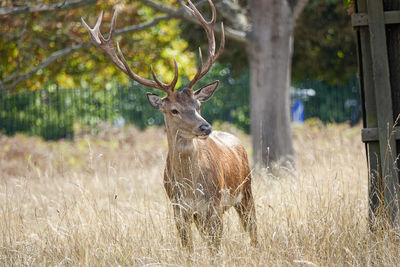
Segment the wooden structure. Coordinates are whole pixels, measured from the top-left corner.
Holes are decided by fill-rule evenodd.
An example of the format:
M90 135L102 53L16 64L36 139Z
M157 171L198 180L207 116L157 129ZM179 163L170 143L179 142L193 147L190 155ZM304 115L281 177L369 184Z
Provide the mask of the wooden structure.
M355 0L356 13L352 15L352 23L357 31L358 52L360 79L360 84L364 122L362 133L362 141L365 142L369 169L369 185L370 219L386 216L393 225L400 226L399 166L400 166L398 158L400 150L400 120L396 125L396 120L400 113L400 0Z

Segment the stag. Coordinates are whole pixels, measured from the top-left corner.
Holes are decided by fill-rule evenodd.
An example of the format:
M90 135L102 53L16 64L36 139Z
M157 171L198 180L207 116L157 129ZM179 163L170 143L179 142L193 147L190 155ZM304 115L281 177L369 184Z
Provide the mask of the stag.
M117 67L132 79L139 83L165 92L166 96L162 97L152 93L147 93L148 100L153 107L163 113L164 117L168 142L168 152L164 174L164 186L167 194L172 204L175 222L183 246L193 252L191 225L194 222L202 236L206 238L211 249L216 249L220 247L223 229L222 216L225 211L233 206L239 215L241 223L245 230L249 232L252 246L257 244L257 235L255 207L251 189L251 173L245 149L236 137L228 133L220 131L212 131L211 125L200 115L201 103L211 98L219 83L215 81L195 91L194 86L210 69L223 51L225 42L223 26L221 22L222 35L219 48L216 53L214 27L216 20L216 11L212 1L208 0L211 7L212 17L210 21L206 21L193 3L189 0L188 5L184 5L185 9L198 20L206 33L208 41L208 57L204 65L201 51L199 47L199 63L197 72L194 77L182 91L174 90L178 79L178 66L174 57L175 74L171 83L167 84L161 81L151 66L152 80L141 77L133 72L129 66L117 42L118 56L115 51L113 39L116 25L117 9L114 13L108 38L104 38L99 29L102 19L102 12L92 30L82 18L83 26L89 31L92 42L106 53Z

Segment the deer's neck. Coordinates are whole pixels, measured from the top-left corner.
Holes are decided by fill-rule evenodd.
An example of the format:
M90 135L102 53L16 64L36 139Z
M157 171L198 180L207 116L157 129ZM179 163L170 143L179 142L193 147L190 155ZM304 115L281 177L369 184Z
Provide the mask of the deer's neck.
M184 138L179 135L179 129L171 125L166 122L166 128L168 143L168 158L170 162L171 166L171 170L174 174L175 178L178 179L186 178L190 179L198 175L199 171L199 155L198 144L197 140Z

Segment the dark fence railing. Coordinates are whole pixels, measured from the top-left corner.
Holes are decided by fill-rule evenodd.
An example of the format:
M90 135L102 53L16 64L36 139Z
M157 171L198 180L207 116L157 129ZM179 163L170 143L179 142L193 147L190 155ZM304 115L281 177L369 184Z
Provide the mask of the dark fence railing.
M292 93L292 104L297 100L303 101L304 105L304 118L317 118L324 122L335 122L339 123L348 121L353 125L357 123L361 118L361 111L359 89L358 81L356 77L354 77L346 83L330 85L318 80L306 80L295 83L295 87L299 88Z
M110 121L119 124L127 122L133 123L142 128L150 124L162 124L162 119L161 114L157 114L148 108L143 108L143 102L147 101L142 91L138 91L131 87L121 87L110 90L95 91L88 89L62 89L52 87L36 91L27 91L16 93L0 92L0 131L8 135L12 135L18 132L24 132L30 135L38 135L43 137L48 140L54 140L62 138L73 138L74 130L74 125L83 125L91 127L96 125L102 121Z
M7 135L12 135L18 132L41 136L47 140L56 140L62 138L73 139L75 128L84 126L95 130L100 121L108 121L117 126L127 123L131 123L141 128L151 125L160 125L164 122L161 112L154 110L148 103L145 92L149 89L137 84L130 86L116 86L112 89L95 91L90 89L62 89L53 85L39 91L25 91L17 93L0 92L0 132ZM360 117L359 101L357 80L355 79L346 84L330 86L318 81L305 81L295 84L296 90L292 90L292 103L300 104L303 108L301 119L316 117L325 122L340 122L349 121L353 123L358 121ZM235 80L230 77L222 77L220 86L222 89L217 90L213 98L203 106L202 113L205 118L211 122L215 120L228 121L248 132L250 127L249 106L248 73Z

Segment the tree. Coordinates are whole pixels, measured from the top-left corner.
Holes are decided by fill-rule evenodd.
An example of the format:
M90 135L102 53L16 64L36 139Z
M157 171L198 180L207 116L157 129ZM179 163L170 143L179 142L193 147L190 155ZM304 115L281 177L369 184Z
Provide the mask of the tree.
M111 86L113 80L123 84L128 84L129 80L111 65L105 55L98 53L89 40L87 32L81 25L80 20L82 16L95 18L101 10L105 10L104 19L110 19L116 2L96 0L59 1L49 5L47 0L30 1L28 5L13 7L11 3L0 4L0 66L0 90L17 91L26 88L30 90L38 89L49 83L56 83L62 87L67 88L84 87L103 88ZM124 25L116 31L117 38L121 40L121 35L125 36L120 43L121 47L128 57L137 63L136 68L140 69L141 73L146 72L146 67L151 63L158 69L160 74L168 76L172 75L170 68L170 50L175 51L178 61L185 66L183 70L196 71L195 66L187 63L194 60L194 55L186 50L187 44L180 36L179 21L168 15L158 15L152 9L137 2L127 3L120 8L119 25ZM110 25L104 24L104 28Z
M344 83L353 77L357 72L355 32L350 22L350 18L349 14L352 10L351 0L345 0L345 5L340 0L310 0L296 24L293 60L292 69L293 67L292 81L301 80L312 78L331 84Z
M218 10L224 21L226 37L232 41L245 46L250 69L251 105L251 118L252 124L251 129L253 140L253 149L255 161L259 163L266 163L267 159L274 161L282 160L289 164L293 162L293 150L290 126L290 106L289 89L291 73L291 61L293 46L293 35L295 22L309 0L250 0L246 1L230 0L220 0L215 3ZM52 58L56 58L60 55L70 54L80 49L86 48L89 44L81 41L77 44L70 41L68 46L55 52L48 57L38 62L36 66L24 72L19 71L18 66L14 66L10 75L2 77L0 84L3 88L11 84L12 86L30 77L43 67L53 62ZM138 0L143 4L164 15L160 15L146 9L152 19L146 25L154 25L159 21L174 18L178 18L188 22L198 23L182 8L183 0L176 2L148 0ZM0 14L9 14L6 9L0 8ZM201 0L195 4L199 6L205 4L206 0ZM25 12L31 12L31 8L25 8ZM119 21L118 25L123 25L123 22ZM128 24L133 22L128 19ZM96 1L98 7L100 1ZM39 11L32 13L36 15Z
M273 161L293 162L293 149L290 125L290 94L291 60L293 48L293 35L296 20L306 4L307 0L296 1L292 0L270 0L266 1L260 0L252 0L250 4L250 12L253 23L251 32L249 36L250 42L247 50L249 59L251 95L251 129L253 140L253 149L256 162L265 162L269 159Z

